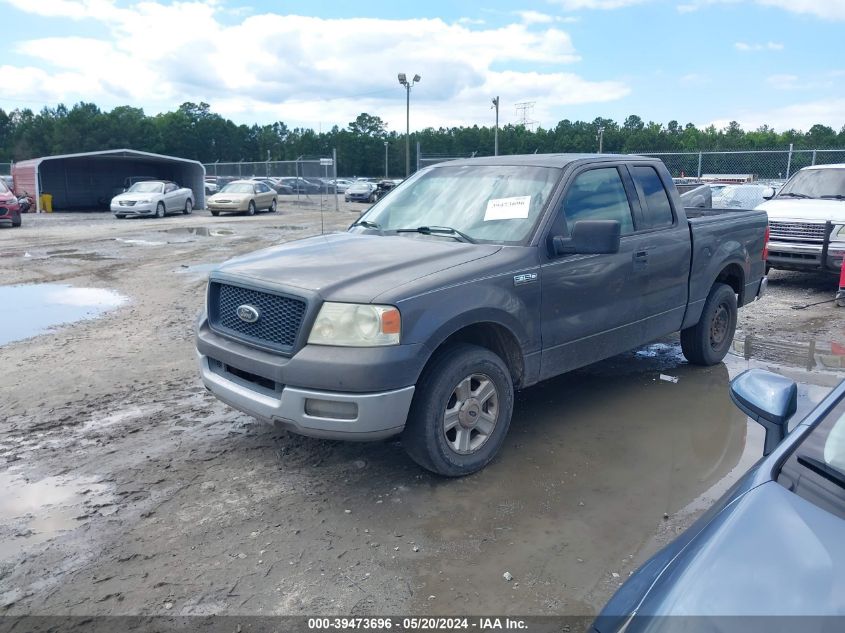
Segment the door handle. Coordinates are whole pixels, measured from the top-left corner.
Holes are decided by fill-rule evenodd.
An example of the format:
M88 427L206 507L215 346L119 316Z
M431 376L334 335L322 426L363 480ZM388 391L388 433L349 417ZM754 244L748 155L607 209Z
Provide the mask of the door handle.
M648 258L648 250L640 250L635 252L634 257L635 262L646 262Z

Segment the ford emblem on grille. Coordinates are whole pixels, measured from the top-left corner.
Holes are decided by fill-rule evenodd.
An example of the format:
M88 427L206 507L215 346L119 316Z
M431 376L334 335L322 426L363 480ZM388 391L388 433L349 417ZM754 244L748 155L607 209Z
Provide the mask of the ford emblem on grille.
M238 317L243 321L249 323L254 323L259 320L260 315L259 311L253 305L244 304L237 307L236 312Z

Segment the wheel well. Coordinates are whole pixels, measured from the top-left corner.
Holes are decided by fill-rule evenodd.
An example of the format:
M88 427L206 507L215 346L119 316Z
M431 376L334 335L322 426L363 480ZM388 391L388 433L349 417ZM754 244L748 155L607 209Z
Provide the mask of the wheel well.
M714 283L724 283L730 286L739 297L739 305L743 305L744 281L744 275L740 266L736 264L731 264L722 270L716 279Z
M512 377L514 386L519 388L524 378L524 361L521 348L517 339L511 331L505 327L496 323L484 322L467 326L453 333L439 345L432 358L440 351L447 348L456 343L462 342L476 345L486 348L499 356L507 365Z

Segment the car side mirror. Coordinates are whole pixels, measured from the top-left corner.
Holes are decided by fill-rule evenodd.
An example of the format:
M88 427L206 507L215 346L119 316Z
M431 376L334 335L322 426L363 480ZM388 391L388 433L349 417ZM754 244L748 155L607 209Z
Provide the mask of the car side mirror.
M761 369L749 369L738 376L731 382L730 395L735 405L748 416L763 426L766 432L763 455L769 455L786 436L788 432L788 421L797 411L797 386L795 382L783 376Z
M619 252L621 229L620 221L610 220L583 220L574 223L570 237L557 236L553 237L553 247L556 255L580 254L607 254Z
M763 191L763 196L762 196L764 200L769 200L773 198L776 194L775 188L771 187L766 187Z

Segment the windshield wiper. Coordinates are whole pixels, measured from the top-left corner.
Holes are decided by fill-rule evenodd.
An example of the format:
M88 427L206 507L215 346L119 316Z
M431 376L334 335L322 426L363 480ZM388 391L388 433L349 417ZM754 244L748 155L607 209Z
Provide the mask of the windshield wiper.
M787 193L783 193L779 194L779 197L785 197L805 198L810 198L812 197L805 194L792 192L785 192Z
M798 463L802 465L835 484L845 489L845 474L837 469L832 467L824 462L807 455L798 455L797 459Z
M452 227L442 226L421 226L416 228L400 229L395 230L398 233L419 233L428 235L429 234L446 234L458 240L473 244L477 243L475 239L460 231Z
M822 195L818 197L821 199L830 199L845 200L845 195L841 194L828 194L826 195Z
M351 224L349 228L351 228L356 226L360 226L366 228L372 229L382 232L381 227L378 223L373 222L366 220L360 220L360 219L355 222Z

